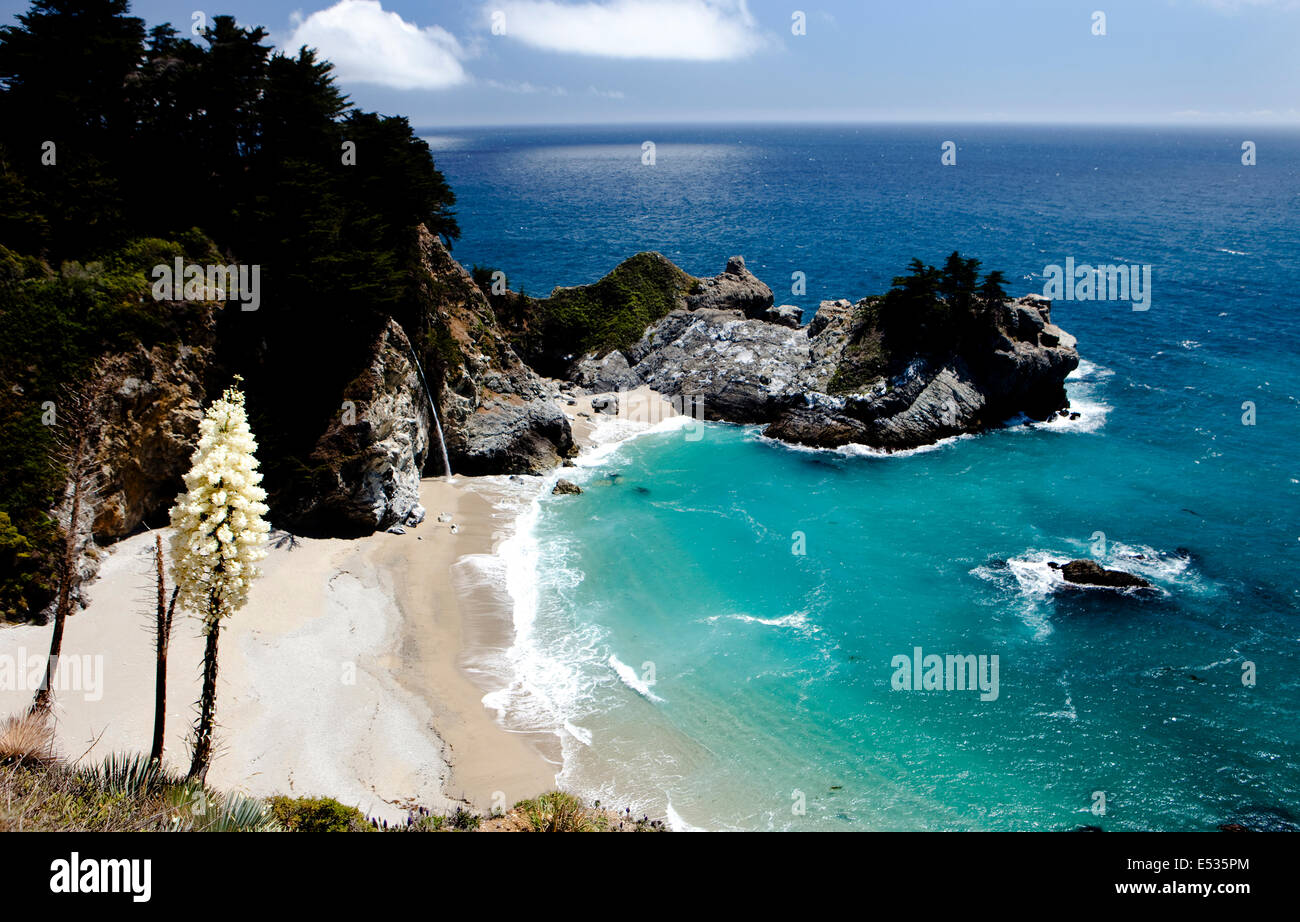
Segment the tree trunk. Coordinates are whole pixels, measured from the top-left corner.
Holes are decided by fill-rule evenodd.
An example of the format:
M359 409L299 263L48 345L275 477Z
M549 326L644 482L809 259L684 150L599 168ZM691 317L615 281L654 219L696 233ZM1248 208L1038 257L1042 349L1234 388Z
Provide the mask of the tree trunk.
M216 615L210 614L206 622L206 639L199 720L196 725L192 761L188 776L189 780L198 780L201 784L205 782L211 758L218 664L218 642L221 623Z
M157 579L156 644L156 676L154 732L150 759L160 763L164 752L167 660L171 622L180 588L173 591L170 607L165 605L166 599L163 556L161 535L156 535L155 543Z
M44 678L36 693L31 710L32 714L47 714L52 706L53 683L61 648L66 620L71 608L71 587L77 568L77 537L84 480L81 474L80 467L87 455L87 438L83 430L77 441L76 454L77 468L71 472L72 496L70 515L65 531L64 551L61 562L60 583L55 612L55 620Z

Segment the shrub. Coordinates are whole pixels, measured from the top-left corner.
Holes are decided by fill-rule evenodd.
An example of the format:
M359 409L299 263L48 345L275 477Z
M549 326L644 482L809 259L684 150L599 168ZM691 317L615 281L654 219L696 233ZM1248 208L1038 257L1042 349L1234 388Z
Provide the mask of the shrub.
M596 832L596 825L591 814L575 796L559 791L552 791L531 800L519 802L516 807L525 825L525 831L536 832Z
M281 795L270 798L271 815L288 832L335 832L368 831L372 828L364 816L357 808L345 805L329 797L315 797L293 798Z

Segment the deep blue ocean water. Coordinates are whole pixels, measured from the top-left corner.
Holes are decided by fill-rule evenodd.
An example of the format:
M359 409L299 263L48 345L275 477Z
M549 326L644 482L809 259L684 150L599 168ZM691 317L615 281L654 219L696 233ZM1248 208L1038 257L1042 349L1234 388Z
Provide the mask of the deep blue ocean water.
M812 312L821 299L881 293L914 255L936 264L955 248L1007 273L1012 294L1041 290L1048 263L1150 263L1154 279L1150 310L1136 313L1127 303L1056 302L1053 319L1078 338L1084 366L1068 387L1084 418L1072 425L1011 428L899 457L796 451L762 439L753 428L709 424L698 441L668 430L628 441L577 471L584 496L540 500L528 537L537 590L518 665L536 718L565 724L566 786L705 828L812 829L1210 829L1221 822L1300 817L1300 327L1300 132L979 127L653 127L441 131L429 140L459 199L459 260L504 269L512 286L535 294L596 279L637 250L660 250L692 274L713 275L737 252L778 297ZM923 653L999 656L999 697L985 702L976 691L895 691L893 657ZM1145 598L1061 591L1045 561L1089 556L1149 576L1160 590ZM940 144L957 142L957 165L940 165ZM1242 140L1257 143L1258 165L1241 164ZM807 295L790 294L793 272L806 274ZM656 164L641 163L644 140L656 142ZM1254 403L1255 425L1243 424L1244 402Z

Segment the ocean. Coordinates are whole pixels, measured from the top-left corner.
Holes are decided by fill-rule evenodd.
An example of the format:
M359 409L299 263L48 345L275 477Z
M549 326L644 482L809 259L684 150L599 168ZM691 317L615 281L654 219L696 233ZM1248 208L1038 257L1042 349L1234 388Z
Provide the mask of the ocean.
M1300 374L1300 133L1271 131L909 125L527 128L427 132L436 159L458 196L460 261L504 270L511 286L535 295L597 279L635 251L658 250L695 275L716 275L733 254L808 319L821 300L881 293L914 255L938 265L954 248L1006 273L1013 295L1042 290L1050 264L1150 265L1150 309L1135 312L1128 302L1057 301L1053 320L1078 338L1083 364L1067 384L1079 420L1009 427L906 454L795 449L762 438L757 427L606 424L601 447L568 472L586 491L581 497L529 496L503 556L519 635L503 660L511 681L488 699L509 726L554 729L565 749L562 785L611 805L669 818L677 828L804 830L1210 829L1227 822L1278 828L1300 819ZM1147 576L1158 588L1142 596L1064 590L1048 561L1090 557ZM976 656L986 688L910 689L913 659ZM941 164L941 144L956 142L956 165ZM1254 141L1257 164L1242 164L1245 140Z

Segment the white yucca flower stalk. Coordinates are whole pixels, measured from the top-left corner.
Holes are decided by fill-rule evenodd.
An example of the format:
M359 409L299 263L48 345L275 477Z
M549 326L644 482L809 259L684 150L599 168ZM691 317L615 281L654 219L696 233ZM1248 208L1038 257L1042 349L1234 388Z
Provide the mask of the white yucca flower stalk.
M263 517L268 510L255 455L257 445L249 427L242 393L233 386L210 406L200 424L200 436L190 470L184 477L187 492L179 496L171 511L173 578L179 591L178 604L209 621L228 617L245 604L251 583L260 574L256 563L267 555L264 547L269 527Z
M188 491L180 496L171 511L173 571L179 605L202 617L205 643L202 691L192 747L190 778L204 781L210 763L216 698L217 656L221 623L246 603L250 585L259 574L257 562L266 556L265 546L269 527L263 517L268 510L255 455L256 443L249 428L242 391L233 386L211 405L200 424L200 438L184 480Z

